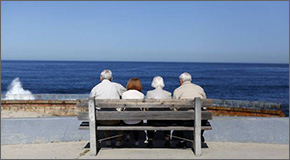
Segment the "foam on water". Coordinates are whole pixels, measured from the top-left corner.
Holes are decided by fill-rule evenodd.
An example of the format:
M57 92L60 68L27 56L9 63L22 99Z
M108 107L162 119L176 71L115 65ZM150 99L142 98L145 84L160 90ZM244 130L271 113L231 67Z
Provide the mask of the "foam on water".
M34 100L35 98L29 90L27 90L23 89L22 85L19 78L18 77L14 79L8 87L8 90L6 94L4 99L7 100Z

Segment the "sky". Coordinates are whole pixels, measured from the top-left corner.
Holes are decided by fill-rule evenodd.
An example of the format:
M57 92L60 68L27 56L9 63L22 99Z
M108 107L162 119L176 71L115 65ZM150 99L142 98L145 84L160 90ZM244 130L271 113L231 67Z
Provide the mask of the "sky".
M228 62L251 63L289 63L289 1L283 1L106 1L5 1L1 1L1 60L51 60L96 61L147 61L170 62Z

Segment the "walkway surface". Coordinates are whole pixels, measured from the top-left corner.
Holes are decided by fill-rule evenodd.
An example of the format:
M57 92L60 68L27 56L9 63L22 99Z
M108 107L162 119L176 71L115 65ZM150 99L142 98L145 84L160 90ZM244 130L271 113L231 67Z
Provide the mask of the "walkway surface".
M153 149L141 148L135 149L127 148L119 149L105 148L101 149L97 156L90 156L89 149L83 147L87 144L87 141L81 141L79 142L64 142L56 143L34 144L6 145L1 145L1 158L4 159L289 159L289 145L283 144L272 144L250 143L216 142L207 142L209 148L202 149L202 157L196 157L190 149Z
M44 118L5 118L1 119L1 144L21 144L40 143L57 142L80 141L89 141L89 130L77 130L80 123L76 117L46 117ZM204 135L207 142L238 142L261 143L284 144L289 144L289 117L280 118L268 117L214 117L210 122L213 128L211 131L205 131Z

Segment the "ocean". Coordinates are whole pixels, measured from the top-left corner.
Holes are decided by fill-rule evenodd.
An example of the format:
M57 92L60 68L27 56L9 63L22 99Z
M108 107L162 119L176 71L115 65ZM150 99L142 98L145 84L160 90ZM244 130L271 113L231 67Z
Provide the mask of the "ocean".
M99 78L100 74L103 69L110 69L113 73L113 81L121 84L125 87L129 79L133 77L140 77L143 87L143 92L145 95L147 91L152 89L151 83L154 76L162 76L165 83L164 89L172 93L179 85L179 75L184 72L189 72L192 76L192 82L199 85L204 88L208 98L237 100L260 101L281 103L284 111L288 117L289 109L289 64L264 64L242 63L196 63L174 62L108 62L86 61L13 61L1 60L1 94L6 94L9 90L9 84L18 77L23 89L29 91L33 94L88 94L93 87L100 82Z

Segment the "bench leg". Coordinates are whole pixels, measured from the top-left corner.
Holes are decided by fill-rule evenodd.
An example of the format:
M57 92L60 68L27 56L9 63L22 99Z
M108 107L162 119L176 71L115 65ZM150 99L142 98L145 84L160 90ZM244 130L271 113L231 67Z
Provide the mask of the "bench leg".
M89 102L89 118L90 122L89 120L90 134L90 155L94 156L97 155L97 154L100 149L100 145L98 141L98 137L96 120L96 111L94 105L95 105L94 103L94 99L92 98L90 98L88 104Z
M100 149L100 144L98 140L98 134L96 130L93 134L92 131L90 131L90 155L94 156L97 155Z
M194 142L192 144L192 149L194 152L196 156L200 156L202 155L201 148L201 99L199 98L195 98L195 103L193 104L195 104L194 108L195 108L194 114L195 118L194 123L194 133L193 131Z
M96 155L97 155L101 148L101 145L99 141L99 133L100 132L96 131Z

